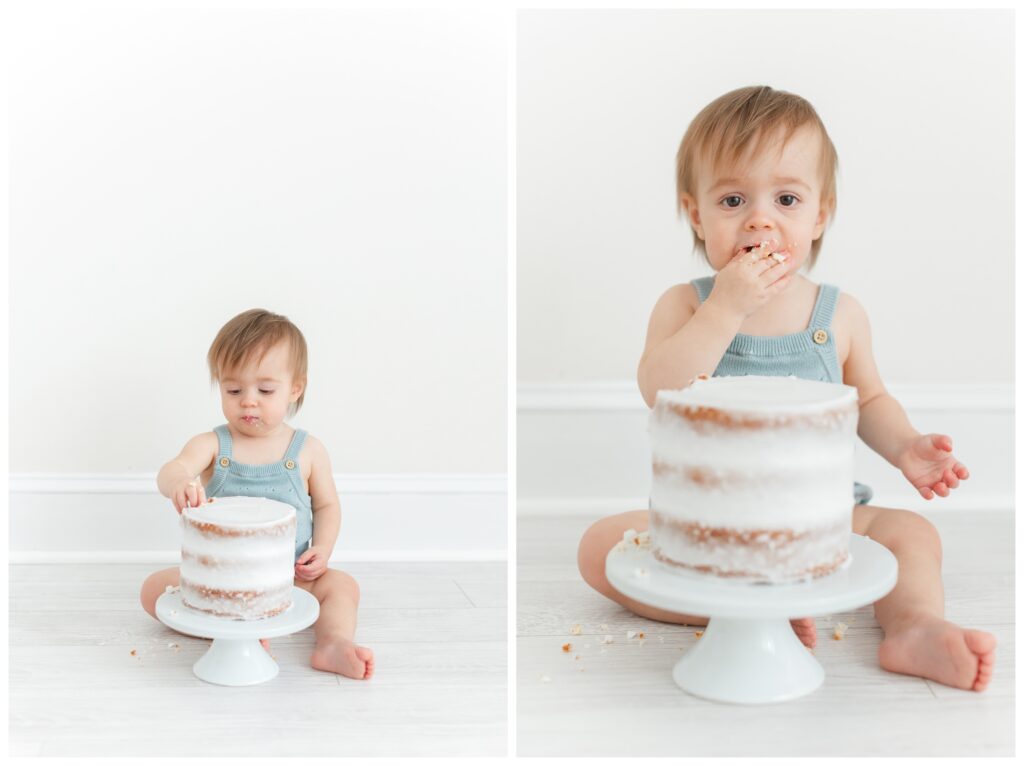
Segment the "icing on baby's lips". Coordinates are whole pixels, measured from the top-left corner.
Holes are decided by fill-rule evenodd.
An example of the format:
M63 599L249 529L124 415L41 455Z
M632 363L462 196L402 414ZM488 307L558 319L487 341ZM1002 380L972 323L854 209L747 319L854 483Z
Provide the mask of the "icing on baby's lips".
M780 248L776 240L762 240L761 242L743 246L736 254L748 254L753 253L757 258L770 257L780 263L788 259L789 255L788 249Z

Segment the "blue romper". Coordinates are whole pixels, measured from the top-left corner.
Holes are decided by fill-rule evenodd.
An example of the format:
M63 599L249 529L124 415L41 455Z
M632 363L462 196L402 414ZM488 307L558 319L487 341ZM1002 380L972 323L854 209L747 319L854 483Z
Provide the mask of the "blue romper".
M831 323L839 295L839 289L833 285L821 284L808 327L803 331L780 336L756 336L739 333L733 339L713 375L718 376L758 375L763 376L792 376L803 379L842 383L842 374L839 366ZM702 304L709 295L714 285L714 275L691 280ZM871 499L872 491L866 485L855 483L854 496L856 504L865 504Z
M233 441L227 425L221 425L214 429L219 441L218 453L214 465L214 474L205 489L207 498L239 496L262 497L287 503L296 508L296 536L295 559L311 545L312 531L312 502L303 485L298 456L308 433L303 430L296 430L284 457L279 461L268 464L251 465L238 463L233 458Z

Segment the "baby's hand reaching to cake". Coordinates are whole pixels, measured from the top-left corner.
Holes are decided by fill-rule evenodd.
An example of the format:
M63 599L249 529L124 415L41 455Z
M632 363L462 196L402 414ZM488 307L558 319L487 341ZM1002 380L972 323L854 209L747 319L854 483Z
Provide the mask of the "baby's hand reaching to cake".
M195 479L184 481L172 491L171 496L172 501L179 515L186 507L197 507L207 501L204 489L201 483Z
M950 490L958 487L960 481L969 478L969 473L966 467L952 456L952 440L948 435L928 434L914 440L899 457L897 464L905 476L926 500L930 500L936 495L947 497Z
M321 549L315 546L311 546L300 555L295 565L295 575L297 579L308 582L316 579L326 571L328 555Z

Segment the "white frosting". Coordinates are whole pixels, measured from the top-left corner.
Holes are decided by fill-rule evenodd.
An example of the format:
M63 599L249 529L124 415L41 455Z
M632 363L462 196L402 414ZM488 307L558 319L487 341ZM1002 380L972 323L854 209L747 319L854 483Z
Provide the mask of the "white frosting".
M184 509L182 516L183 529L181 575L182 600L188 606L239 619L256 619L282 611L290 605L294 573L295 527L295 508L289 504L262 498L230 497L216 499L199 507ZM208 593L205 589L251 595L230 597ZM214 531L201 529L196 524L213 525Z
M735 413L776 414L781 413L799 415L826 411L857 401L857 391L854 387L791 377L755 376L726 376L695 380L688 388L678 390L662 390L657 393L657 399L666 403L719 408Z
M754 579L781 581L793 578L793 573L827 565L844 557L851 521L854 451L857 417L856 388L793 378L747 376L701 379L682 391L659 391L649 422L654 472L651 491L652 545L662 557L686 566L758 573ZM754 531L804 535L803 539L782 545L781 538L762 537L756 545L726 540L721 535L700 541L689 538L681 529L694 527L740 534Z

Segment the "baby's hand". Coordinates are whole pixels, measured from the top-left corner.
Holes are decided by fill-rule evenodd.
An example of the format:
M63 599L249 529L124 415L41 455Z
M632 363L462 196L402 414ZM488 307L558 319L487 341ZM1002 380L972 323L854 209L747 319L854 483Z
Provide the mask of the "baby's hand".
M174 488L171 494L172 501L179 515L186 506L186 502L190 507L196 507L206 502L206 498L204 489L201 483L196 479L182 481L180 485Z
M300 555L295 565L295 575L297 579L308 582L316 579L326 571L327 565L328 553L322 549L315 546L311 546Z
M923 435L911 443L898 459L897 464L905 476L926 500L932 499L936 494L942 497L949 496L949 490L959 487L959 481L969 479L969 473L966 467L955 459L952 454L952 441L949 436L937 434Z
M770 239L763 247L759 246L752 251L741 250L719 271L709 300L713 299L745 318L749 316L790 283L791 277L787 264L789 252L780 249L778 240Z

